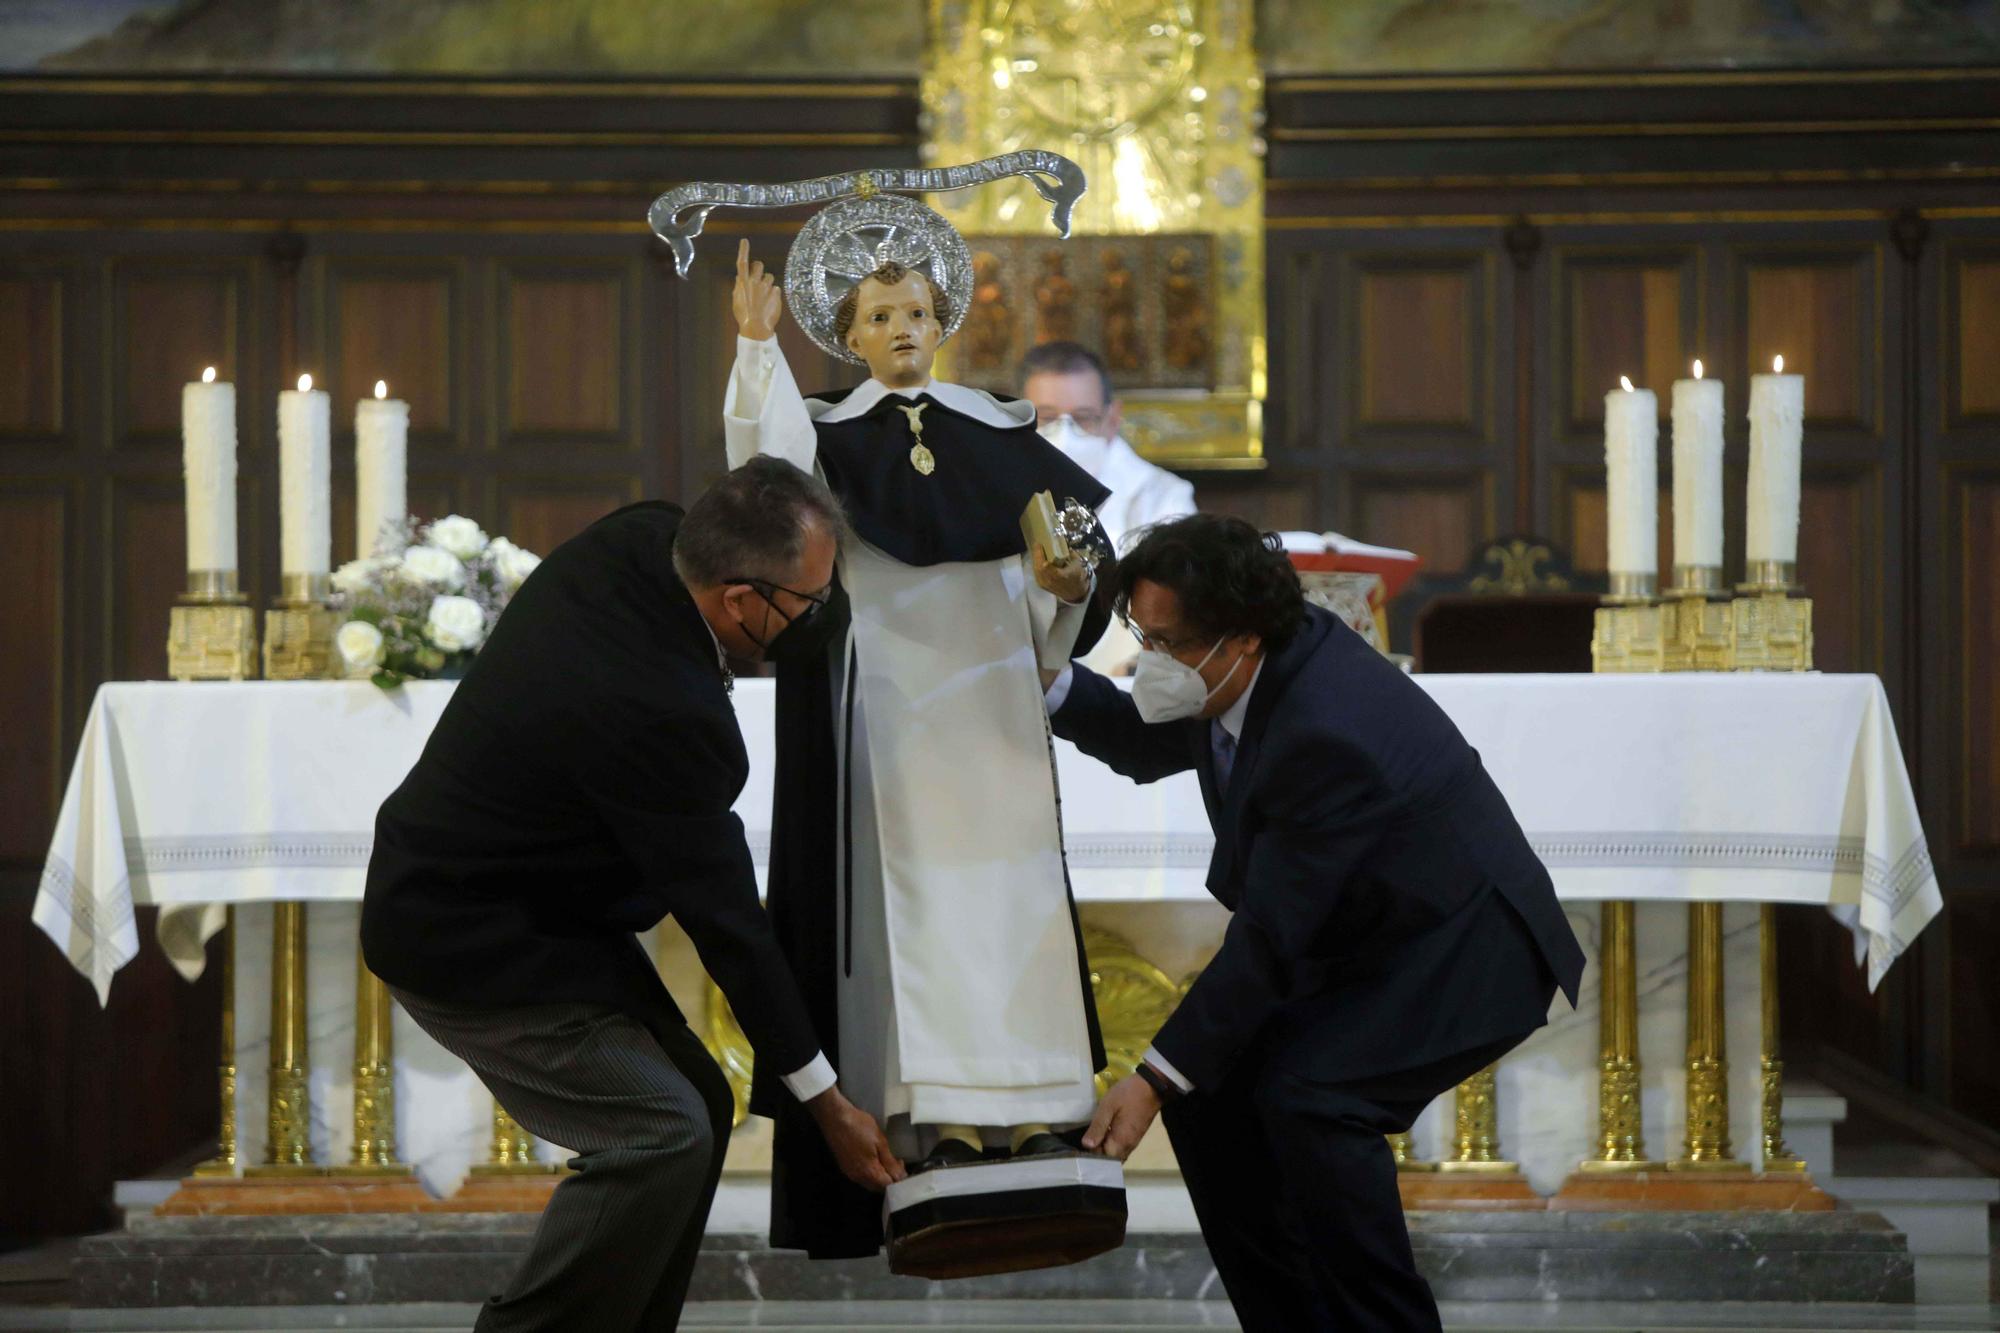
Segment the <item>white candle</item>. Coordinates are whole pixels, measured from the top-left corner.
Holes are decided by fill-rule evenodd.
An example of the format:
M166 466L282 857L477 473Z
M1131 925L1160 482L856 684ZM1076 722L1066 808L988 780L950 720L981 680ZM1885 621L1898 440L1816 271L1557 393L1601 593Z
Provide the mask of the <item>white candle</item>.
M1672 441L1674 564L1719 568L1723 562L1722 467L1724 406L1723 382L1702 377L1702 362L1694 362L1694 377L1675 380L1672 390Z
M281 391L278 415L280 453L281 569L284 574L327 574L330 569L330 399L325 392L311 389L311 376L302 375L297 390Z
M406 401L387 398L387 384L378 380L374 398L357 401L355 417L357 554L364 558L372 554L386 524L402 522L407 516L407 436L409 409Z
M238 570L236 496L237 462L234 384L217 381L214 368L205 369L201 382L189 382L183 387L183 444L188 570L193 571L234 571Z
M1613 574L1657 575L1657 399L1653 391L1634 389L1628 379L1621 378L1622 389L1607 393L1605 400L1605 446L1607 477L1607 520L1609 568Z
M1803 376L1781 373L1784 358L1775 358L1773 373L1753 375L1749 400L1750 450L1746 508L1746 561L1796 563L1800 494L1803 404Z

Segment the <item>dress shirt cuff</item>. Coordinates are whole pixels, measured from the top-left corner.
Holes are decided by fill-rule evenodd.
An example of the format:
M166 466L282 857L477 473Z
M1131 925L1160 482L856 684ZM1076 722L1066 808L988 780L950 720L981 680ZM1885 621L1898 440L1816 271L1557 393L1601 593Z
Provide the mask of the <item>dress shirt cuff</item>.
M1150 1065L1184 1093L1193 1092L1193 1084L1186 1078L1153 1047L1149 1046L1142 1057L1143 1061Z
M793 1073L783 1076L782 1081L789 1091L801 1102L809 1101L833 1087L837 1081L836 1073L823 1053L819 1053L809 1063Z
M1053 715L1060 711L1066 701L1073 682L1074 666L1064 666L1044 694L1048 714Z

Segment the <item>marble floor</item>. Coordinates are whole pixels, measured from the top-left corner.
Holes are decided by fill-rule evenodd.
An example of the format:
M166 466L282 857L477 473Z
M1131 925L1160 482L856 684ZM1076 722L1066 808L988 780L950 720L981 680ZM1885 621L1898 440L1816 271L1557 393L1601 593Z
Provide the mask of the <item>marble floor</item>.
M1082 1331L1104 1329L1237 1327L1226 1303L1180 1301L897 1301L889 1302L746 1302L690 1305L681 1327L691 1330L896 1330L913 1329ZM1559 1305L1455 1304L1444 1307L1446 1329L1482 1333L1731 1333L1736 1330L1909 1330L1915 1333L1993 1333L2000 1328L2000 1306L1906 1307L1760 1304L1568 1303ZM184 1330L229 1330L246 1333L310 1330L367 1330L371 1333L470 1328L476 1307L455 1305L94 1311L0 1305L0 1333L34 1330L90 1330L117 1333L179 1333Z

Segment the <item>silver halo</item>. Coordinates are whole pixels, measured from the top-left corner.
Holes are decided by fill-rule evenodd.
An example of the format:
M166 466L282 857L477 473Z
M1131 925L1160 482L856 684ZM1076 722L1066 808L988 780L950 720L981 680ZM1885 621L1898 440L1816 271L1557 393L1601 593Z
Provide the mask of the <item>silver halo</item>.
M838 202L818 212L804 225L791 249L786 266L784 285L787 305L809 338L826 353L853 364L866 364L834 335L834 316L839 303L856 284L884 262L892 261L927 275L946 295L950 312L940 340L954 335L965 317L972 289L971 255L963 237L940 215L915 199L884 193Z

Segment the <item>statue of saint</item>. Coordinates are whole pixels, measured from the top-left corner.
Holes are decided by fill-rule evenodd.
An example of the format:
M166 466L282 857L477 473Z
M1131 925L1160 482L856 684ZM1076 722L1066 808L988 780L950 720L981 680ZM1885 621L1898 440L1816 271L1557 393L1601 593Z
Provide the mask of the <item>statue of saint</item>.
M1025 546L1020 515L1039 492L1097 507L1107 490L1038 434L1033 405L932 378L934 356L972 292L945 290L922 266L948 224L904 198L896 225L853 222L885 197L851 205L816 274L827 310L792 309L817 344L868 367L870 379L855 389L802 396L773 336L786 304L765 268L740 249L733 305L740 335L723 411L731 466L763 453L820 473L845 504L852 528L837 567L847 626L827 641L780 653L777 775L768 905L810 1005L823 1006L821 1037L849 1099L881 1119L896 1151L923 1167L962 1164L989 1152L1034 1155L1068 1150L1054 1132L1088 1123L1103 1055L1064 861L1040 673L1091 647L1107 618L1095 605L1090 565L1076 555L1057 565ZM776 1117L772 1244L829 1257L874 1253L882 1238L881 1202L840 1177L810 1120L773 1095L756 1104Z
M1174 249L1169 256L1163 295L1165 322L1165 358L1169 366L1177 370L1206 369L1210 356L1210 334L1207 309L1192 250L1182 246Z
M1134 276L1126 264L1124 253L1116 248L1106 248L1101 255L1100 305L1102 313L1104 357L1109 369L1115 372L1134 372L1142 369L1143 363L1136 307L1137 297Z
M992 370L1006 368L1010 362L1012 331L1007 289L1002 278L999 258L990 252L981 250L973 258L974 284L971 309L968 316L966 365L971 369Z
M1041 255L1043 272L1034 289L1037 312L1037 324L1034 342L1038 345L1054 341L1074 341L1075 335L1074 286L1065 273L1065 257L1059 249L1050 248Z

